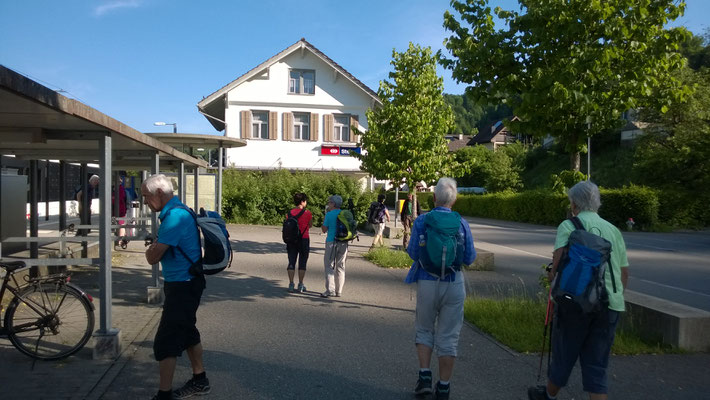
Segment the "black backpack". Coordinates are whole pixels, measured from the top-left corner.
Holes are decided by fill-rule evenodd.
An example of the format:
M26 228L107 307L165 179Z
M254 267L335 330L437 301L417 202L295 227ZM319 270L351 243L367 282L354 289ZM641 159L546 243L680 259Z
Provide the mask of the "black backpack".
M579 218L575 217L569 219L574 224L575 229L570 235L568 242L566 255L560 262L558 273L552 288L552 297L557 305L566 309L585 314L598 312L608 305L608 295L605 283L605 275L607 263L611 274L613 289L616 294L616 287L611 260L612 243L600 236L586 231Z
M198 244L201 250L199 259L195 261L190 258L179 245L175 247L187 260L191 262L190 273L196 276L201 274L208 275L212 275L222 271L226 268L230 267L233 259L233 255L228 233L225 222L218 212L210 211L206 211L201 208L199 215L183 204L179 204L176 208L181 208L187 211L194 219L197 231ZM200 238L201 233L202 241Z
M282 232L282 236L284 243L289 244L298 244L302 238L305 231L301 232L298 225L298 221L301 216L305 213L306 209L304 207L297 215L293 216L289 210L288 216L283 223Z
M368 222L372 224L378 224L384 221L384 210L385 204L375 201L370 204L367 216Z

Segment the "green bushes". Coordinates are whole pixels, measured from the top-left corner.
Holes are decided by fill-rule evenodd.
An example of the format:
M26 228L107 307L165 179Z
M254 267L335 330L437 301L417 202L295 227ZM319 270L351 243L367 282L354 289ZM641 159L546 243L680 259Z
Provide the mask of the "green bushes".
M463 215L531 223L549 225L558 225L565 217L568 204L565 195L554 193L549 191L538 190L516 193L508 192L480 195L459 195L453 209Z
M463 215L556 226L566 218L569 204L566 195L547 190L537 190L518 193L507 192L481 195L459 195L453 209ZM659 209L659 201L657 191L644 187L633 186L621 189L601 189L601 196L602 206L599 211L600 216L619 227L624 228L628 218L633 218L636 224L635 229L652 229L658 223Z
M224 176L222 208L225 220L232 223L259 224L276 225L282 222L287 211L293 207L293 193L304 192L309 197L308 208L313 214L313 223L316 227L322 224L324 216L324 209L328 196L337 194L343 197L343 208L347 208L347 198L352 198L355 205L355 216L357 221L365 221L365 215L370 203L375 197L372 192L363 192L358 182L351 178L335 173L327 174L293 173L286 170L279 170L271 172L262 172L226 170Z
M656 225L658 221L659 206L658 193L654 190L646 187L634 186L631 186L620 189L601 189L601 199L602 205L599 211L600 216L615 225L620 227L625 226L626 221L632 217L635 223L634 228L647 229Z

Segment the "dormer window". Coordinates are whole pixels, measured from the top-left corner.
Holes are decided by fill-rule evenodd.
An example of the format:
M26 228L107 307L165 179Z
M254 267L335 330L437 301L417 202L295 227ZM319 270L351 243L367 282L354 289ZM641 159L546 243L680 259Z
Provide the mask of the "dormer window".
M288 94L314 94L315 90L315 70L291 69L289 72L289 79Z

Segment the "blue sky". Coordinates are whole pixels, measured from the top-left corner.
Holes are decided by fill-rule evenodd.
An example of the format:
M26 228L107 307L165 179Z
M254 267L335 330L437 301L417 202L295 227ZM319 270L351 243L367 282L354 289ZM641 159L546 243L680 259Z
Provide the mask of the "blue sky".
M154 121L176 122L180 132L218 134L198 111L195 103L303 37L374 90L389 72L392 49L404 51L410 41L440 49L446 33L442 26L444 11L449 8L449 0L363 0L350 2L331 0L290 2L273 0L252 1L130 0L23 0L0 0L0 64L27 75L53 89L66 91L65 95L75 98L142 132L171 131L172 127L156 127ZM687 14L673 25L684 25L697 34L703 33L710 22L710 0L688 0ZM441 70L447 93L462 93L464 88L451 80L447 71ZM516 0L494 0L490 3L510 9L518 6Z

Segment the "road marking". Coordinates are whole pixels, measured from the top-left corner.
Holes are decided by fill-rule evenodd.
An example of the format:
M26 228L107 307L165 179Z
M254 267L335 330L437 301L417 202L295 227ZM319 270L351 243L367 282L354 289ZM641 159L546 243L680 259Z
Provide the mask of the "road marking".
M645 247L658 250L670 252L675 252L678 250L667 248L654 246L641 244L632 242L630 241L624 241L627 245L627 250L629 247L629 245L641 247Z
M669 285L659 283L644 279L636 278L631 277L633 278L632 279L641 281L645 283L651 284L659 286L666 288L672 289L688 293L702 296L710 298L710 295L687 289L685 289Z
M546 256L518 249L506 246L494 244L487 242L478 241L475 243L482 244L484 245L482 246L477 246L480 247L483 251L485 246L491 246L504 248L513 251L537 257L542 258L549 260L551 260L551 256Z

